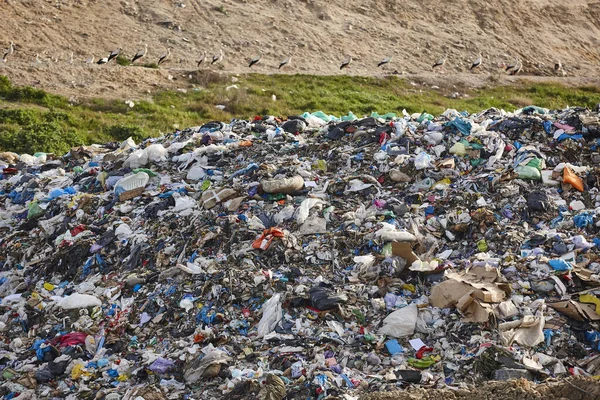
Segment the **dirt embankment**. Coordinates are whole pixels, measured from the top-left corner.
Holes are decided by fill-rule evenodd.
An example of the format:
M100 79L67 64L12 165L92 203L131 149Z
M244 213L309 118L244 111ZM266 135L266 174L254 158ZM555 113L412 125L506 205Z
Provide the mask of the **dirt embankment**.
M523 65L521 75L541 79L562 79L568 84L598 84L597 72L600 65L600 1L524 0L473 1L461 0L441 3L437 0L361 0L357 1L331 0L325 2L310 0L154 0L134 1L52 0L1 0L0 46L5 49L11 40L16 43L15 52L5 63L0 63L0 71L16 83L32 85L71 96L123 97L129 94L139 96L157 89L189 86L186 77L205 51L209 60L222 49L224 53L223 61L211 66L201 66L231 73L249 72L248 60L262 52L262 60L251 69L263 73L351 74L370 75L400 74L433 84L440 82L468 86L513 82L515 78L506 76L502 67L519 57ZM172 49L170 58L159 70L111 65L88 65L83 62L93 54L96 60L121 46L123 55L131 57L148 43L148 52L143 62L156 62L168 46ZM444 54L448 56L444 72L432 74L430 65ZM482 53L483 65L471 74L468 67ZM339 67L346 54L352 55L353 63L341 72ZM276 69L280 62L291 55L293 60L281 70ZM385 57L393 57L390 63L378 69L377 63ZM564 70L556 72L553 66L559 59Z

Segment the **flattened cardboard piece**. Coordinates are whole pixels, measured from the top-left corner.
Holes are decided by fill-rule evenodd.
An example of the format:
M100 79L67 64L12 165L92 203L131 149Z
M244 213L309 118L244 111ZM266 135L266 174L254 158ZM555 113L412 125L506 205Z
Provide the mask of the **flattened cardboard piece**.
M414 253L410 242L392 242L392 254L399 257L404 258L407 262L407 266L412 265L414 261L420 260L418 256Z
M593 305L580 303L572 300L566 300L557 302L549 303L547 304L560 313L564 315L577 321L596 321L600 320L600 316L595 311L595 306Z

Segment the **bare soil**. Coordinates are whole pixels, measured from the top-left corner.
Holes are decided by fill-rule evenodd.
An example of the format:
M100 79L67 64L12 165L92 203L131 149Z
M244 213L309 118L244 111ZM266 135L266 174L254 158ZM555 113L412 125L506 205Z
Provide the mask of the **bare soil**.
M189 87L188 76L205 50L209 59L221 49L225 52L223 61L207 68L234 74L252 71L263 73L345 74L375 76L398 74L426 84L455 86L459 88L514 83L523 79L540 81L559 80L568 85L599 85L598 68L600 64L600 1L526 0L469 1L407 0L401 2L390 0L325 1L307 0L158 0L128 1L104 0L0 0L0 46L5 49L11 40L16 43L15 53L4 63L0 63L0 74L7 75L14 83L31 85L62 94L79 97L109 97L140 96L164 88ZM121 47L123 56L132 57L146 42L149 46L148 55L137 63L155 63L168 46L173 53L160 70L139 67L122 67L115 64L89 66L83 62L90 56L106 57L111 50ZM516 57L522 58L524 67L520 78L504 74L503 66ZM449 56L443 72L431 72L431 65L446 52ZM468 69L479 53L483 53L483 65L473 72ZM347 53L355 59L348 68L340 71L339 66ZM247 62L261 51L262 60L250 70ZM278 71L279 61L293 55L291 64ZM375 65L387 56L394 56L390 64L379 68ZM554 62L561 59L565 71L554 72Z

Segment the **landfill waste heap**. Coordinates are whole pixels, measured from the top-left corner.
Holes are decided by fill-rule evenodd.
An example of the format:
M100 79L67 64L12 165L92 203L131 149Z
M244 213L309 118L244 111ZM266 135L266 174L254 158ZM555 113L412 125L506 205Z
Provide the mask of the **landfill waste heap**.
M600 120L598 109L548 110L532 106L510 113L493 108L473 115L451 109L437 117L424 113L333 117L320 112L281 119L269 117L208 123L137 144L131 141L73 148L67 155L1 153L0 262L1 395L3 399L281 399L360 398L363 394L421 385L427 387L462 387L490 380L522 378L538 382L551 378L600 375Z

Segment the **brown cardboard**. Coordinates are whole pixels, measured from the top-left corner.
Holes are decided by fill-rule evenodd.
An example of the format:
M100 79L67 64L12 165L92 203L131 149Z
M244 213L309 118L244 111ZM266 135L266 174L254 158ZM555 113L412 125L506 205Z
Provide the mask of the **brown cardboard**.
M407 262L407 266L411 266L414 261L420 260L418 256L414 253L411 244L408 242L392 242L392 254L399 257L404 258Z

